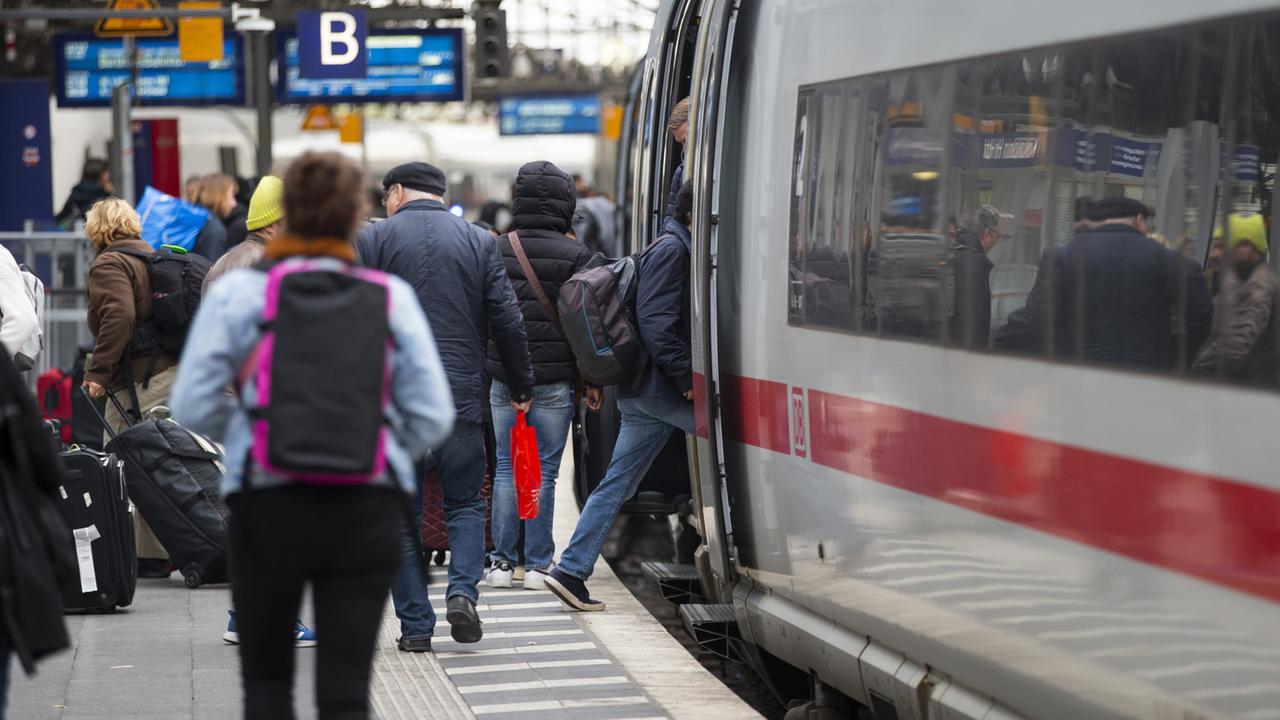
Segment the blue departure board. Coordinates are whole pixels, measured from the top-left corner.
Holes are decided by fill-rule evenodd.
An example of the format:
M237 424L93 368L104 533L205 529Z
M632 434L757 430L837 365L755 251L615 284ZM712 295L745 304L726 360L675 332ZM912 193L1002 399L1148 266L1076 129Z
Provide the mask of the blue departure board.
M211 62L183 62L177 38L140 38L136 39L138 83L134 97L137 104L142 106L244 105L242 44L238 35L228 34L224 39L224 56L222 60ZM113 88L130 79L131 71L122 40L82 35L57 35L55 40L57 96L59 107L109 106Z
M442 29L369 31L367 38L368 72L366 79L344 80L317 80L300 78L298 58L298 39L293 33L280 33L278 98L285 103L347 103L456 101L465 99L465 75L463 35L460 28Z
M594 134L600 131L601 104L598 96L593 94L577 94L573 95L538 95L501 98L499 105L500 135L561 134Z

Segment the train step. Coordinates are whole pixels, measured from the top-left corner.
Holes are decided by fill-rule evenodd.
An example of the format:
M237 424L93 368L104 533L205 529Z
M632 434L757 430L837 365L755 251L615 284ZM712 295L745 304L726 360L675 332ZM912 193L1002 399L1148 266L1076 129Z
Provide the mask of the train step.
M703 598L701 581L696 565L648 561L641 563L641 570L646 577L657 583L664 598L669 602L678 605L694 602Z
M743 662L744 655L742 651L741 638L732 604L702 604L690 603L679 606L680 616L687 631L701 647L725 659L737 662Z

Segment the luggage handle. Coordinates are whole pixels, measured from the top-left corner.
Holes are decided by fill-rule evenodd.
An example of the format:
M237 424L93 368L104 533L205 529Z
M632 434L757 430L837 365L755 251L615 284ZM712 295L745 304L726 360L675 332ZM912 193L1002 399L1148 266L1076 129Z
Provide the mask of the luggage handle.
M104 428L113 441L117 440L117 435L114 430L106 420L104 412L100 410L96 401L83 386L78 389L89 403L97 419L101 421ZM103 387L107 395L124 418L129 418L128 414L124 410L121 404L111 391Z
M202 449L195 451L174 451L174 456L185 457L190 459L207 460L215 461L221 459L221 456L214 452ZM118 441L118 436L107 422L103 412L98 410L97 405L82 386L80 390L85 397L90 400L95 414L102 423L113 441ZM106 389L106 394L123 418L129 417L126 413L122 404L112 391ZM135 462L139 468L143 467Z

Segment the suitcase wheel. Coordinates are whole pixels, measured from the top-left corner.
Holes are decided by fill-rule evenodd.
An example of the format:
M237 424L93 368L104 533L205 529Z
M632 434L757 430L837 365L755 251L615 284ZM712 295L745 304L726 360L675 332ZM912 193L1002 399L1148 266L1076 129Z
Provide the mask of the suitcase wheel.
M201 570L196 564L191 563L182 568L182 573L185 585L191 589L199 588L203 582Z
M442 550L437 550L434 555L433 561L436 566L441 566L445 564L446 558L446 552Z

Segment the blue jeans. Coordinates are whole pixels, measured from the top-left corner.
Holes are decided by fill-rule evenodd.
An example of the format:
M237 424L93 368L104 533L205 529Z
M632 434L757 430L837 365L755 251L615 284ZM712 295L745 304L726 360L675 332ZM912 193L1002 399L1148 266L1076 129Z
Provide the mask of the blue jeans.
M480 493L484 480L486 465L483 428L481 424L458 421L444 445L433 453L439 473L450 548L449 578L447 598L460 595L478 601L478 583L482 575L485 549L485 501ZM402 541L402 562L392 587L393 601L403 637L408 640L432 637L437 618L429 601L423 560L419 554L420 544L407 532ZM420 533L422 506L422 487L428 467L420 462L415 468L418 490L414 504L414 520L409 532Z
M560 570L584 581L591 575L608 533L622 504L632 497L652 463L660 453L673 430L694 433L693 406L688 402L676 403L658 398L624 399L618 401L621 418L621 428L606 475L589 497L583 509L570 543L563 551L557 566Z
M525 565L527 569L545 570L551 567L554 549L552 530L555 486L570 424L574 414L574 385L568 381L535 386L531 409L527 415L527 422L535 429L542 477L539 516L525 522ZM496 379L492 384L490 404L496 435L497 463L494 481L492 516L495 561L517 562L520 525L510 452L510 436L516 420L508 387Z

